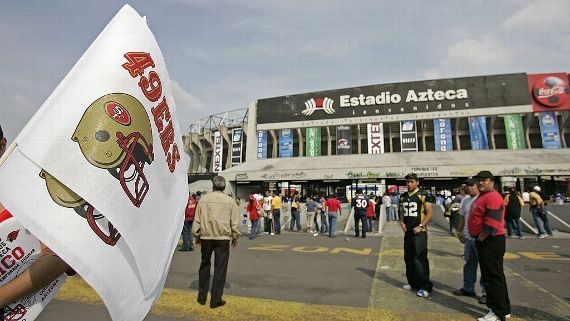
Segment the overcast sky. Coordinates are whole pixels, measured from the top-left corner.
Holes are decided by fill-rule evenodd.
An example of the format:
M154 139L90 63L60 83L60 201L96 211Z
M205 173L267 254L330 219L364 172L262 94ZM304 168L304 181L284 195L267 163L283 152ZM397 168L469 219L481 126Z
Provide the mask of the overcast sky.
M146 16L162 50L174 85L174 93L183 130L199 119L214 113L246 107L256 99L313 91L395 82L518 72L538 73L547 72L570 72L570 0L458 0L438 1L416 0L386 1L342 1L324 0L266 1L153 0L128 2L142 15ZM9 140L14 138L105 26L125 2L105 0L89 1L25 1L0 1L0 93L3 102L0 108L0 122Z

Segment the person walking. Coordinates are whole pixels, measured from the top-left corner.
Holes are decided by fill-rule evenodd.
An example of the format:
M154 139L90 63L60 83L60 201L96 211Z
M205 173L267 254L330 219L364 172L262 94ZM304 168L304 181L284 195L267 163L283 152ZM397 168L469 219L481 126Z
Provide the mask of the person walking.
M193 221L195 216L196 208L197 203L195 194L191 194L188 199L187 206L185 210L185 219L182 232L183 244L179 251L192 251L194 250L191 231L192 229Z
M362 189L358 188L356 192L356 196L352 199L351 206L354 212L354 219L355 237L358 238L360 233L359 229L359 223L362 222L362 238L366 238L366 233L368 229L367 222L367 210L369 203L369 198L362 194Z
M319 215L321 224L320 230L321 234L325 234L329 233L328 217L327 212L327 201L325 197L323 195L319 200L319 202L318 209L320 213Z
M336 197L337 196L333 194L327 201L326 199L326 208L328 219L329 227L328 225L329 231L329 237L334 238L336 237L336 226L337 220L339 215L341 215L341 207L340 203Z
M315 233L316 231L313 226L315 215L315 210L317 209L318 203L315 201L310 197L309 196L306 200L306 206L307 214L306 212L307 228L307 232L310 233Z
M475 283L477 279L478 260L476 247L475 244L475 239L471 237L468 231L468 222L472 203L479 195L479 191L476 179L472 178L467 180L462 185L467 194L460 203L458 230L458 238L464 245L464 255L465 263L463 269L463 287L458 290L453 291L453 295L460 296L476 297L475 287ZM482 295L480 301L484 304L486 299L486 295L483 285L481 281Z
M214 270L214 275L212 285L210 303L210 308L216 308L222 306L226 303L222 298L226 277L230 251L230 242L233 249L237 246L237 242L240 235L239 226L239 210L237 205L233 199L223 193L226 186L226 180L221 176L215 176L212 180L212 185L213 192L202 196L196 210L195 220L192 229L192 233L196 240L196 244L201 245L201 262L199 270L199 289L197 301L203 305L206 303L207 295L210 283L210 275L211 259L212 253L215 253Z
M272 217L273 216L272 211L272 199L273 199L268 190L265 192L265 196L263 199L264 221L264 234L276 235L274 233L274 229Z
M376 203L374 198L375 197L371 195L369 199L369 203L367 209L366 215L367 223L368 228L367 231L372 232L374 232L373 223L374 218L376 213L375 212L375 208Z
M248 203L245 208L249 215L251 224L251 228L250 232L249 239L256 239L258 234L259 234L259 210L258 206L257 201L253 195L251 195L250 194Z
M428 257L428 246L427 225L432 217L432 210L433 196L427 192L419 189L419 180L417 174L410 173L405 176L408 191L400 196L400 225L404 233L404 257L406 268L406 275L408 283L404 285L404 289L410 290L412 289L417 290L416 295L423 298L428 298L433 288L433 284L430 280L430 271Z
M399 194L395 191L394 191L391 196L391 205L395 220L398 221L400 220L399 211L399 202L400 198Z
M521 209L524 205L523 199L514 190L510 188L505 186L504 189L505 193L503 198L506 211L505 217L508 237L512 237L513 232L517 235L519 239L523 239L520 222L521 213Z
M541 190L539 186L535 186L529 194L529 198L530 210L534 221L539 233L538 237L542 239L548 236L548 234L545 228L545 222L544 218L545 214L544 206L544 202L543 198L539 194L540 190Z
M504 321L507 316L510 316L511 309L507 286L503 268L503 261L506 247L504 226L505 208L502 196L494 189L495 179L491 172L487 171L481 171L475 177L478 181L478 186L480 193L479 197L473 202L468 220L468 229L470 236L476 239L476 246L481 272L481 279L486 292L486 305L490 310L486 315L478 319L478 321L494 321L499 320Z
M298 196L296 192L291 203L291 215L290 230L294 232L294 228L296 225L297 231L297 232L301 232L300 213L300 201Z
M280 217L282 204L282 200L280 196L277 194L277 190L273 193L273 197L271 203L273 218L274 222L275 232L277 234L281 234L281 226Z

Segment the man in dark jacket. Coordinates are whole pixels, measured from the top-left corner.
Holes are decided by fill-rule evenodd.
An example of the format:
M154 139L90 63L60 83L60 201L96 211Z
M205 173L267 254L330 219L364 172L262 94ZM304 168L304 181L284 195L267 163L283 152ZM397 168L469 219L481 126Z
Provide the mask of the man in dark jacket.
M519 238L519 239L523 239L520 223L521 211L522 206L524 206L524 202L522 198L517 194L515 190L505 186L503 190L505 191L504 198L504 202L506 210L505 217L508 236L512 238L513 230Z

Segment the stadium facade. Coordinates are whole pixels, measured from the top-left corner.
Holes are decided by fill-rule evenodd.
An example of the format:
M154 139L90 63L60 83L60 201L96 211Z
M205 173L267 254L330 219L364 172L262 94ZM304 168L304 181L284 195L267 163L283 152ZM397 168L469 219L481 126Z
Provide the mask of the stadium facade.
M184 136L185 151L191 155L189 179L194 180L211 175L223 175L237 195L245 195L254 191L277 188L287 193L294 189L309 194L351 191L357 184L378 194L390 187L403 186L403 175L413 171L423 178L423 185L434 189L457 185L464 179L482 170L489 170L499 177L502 184L520 188L537 183L543 185L550 194L559 191L568 195L570 191L570 130L570 92L567 73L535 74L518 73L509 74L385 84L313 92L256 100L246 109L211 116L192 126Z

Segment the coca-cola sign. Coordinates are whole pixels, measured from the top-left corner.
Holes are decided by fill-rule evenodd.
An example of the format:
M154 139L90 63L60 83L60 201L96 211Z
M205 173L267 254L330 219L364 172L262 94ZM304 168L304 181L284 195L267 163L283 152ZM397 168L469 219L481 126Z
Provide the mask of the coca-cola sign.
M564 73L557 73L555 74L547 74L529 75L529 86L531 90L531 94L533 105L535 111L549 111L553 109L560 110L570 110L570 89L567 75Z

